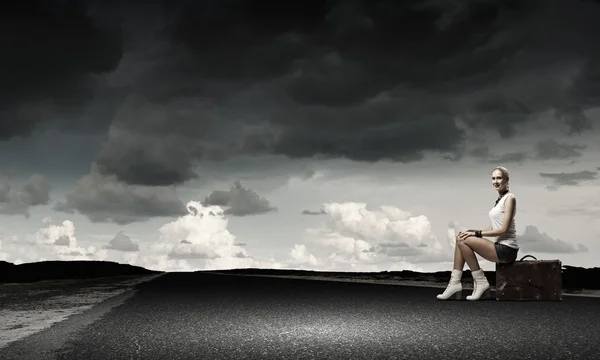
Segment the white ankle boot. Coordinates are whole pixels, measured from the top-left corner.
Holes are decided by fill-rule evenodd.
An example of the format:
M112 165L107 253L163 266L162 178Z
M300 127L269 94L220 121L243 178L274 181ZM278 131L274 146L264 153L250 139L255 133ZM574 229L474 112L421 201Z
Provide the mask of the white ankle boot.
M482 269L472 272L473 280L473 285L474 289L472 294L466 297L467 300L479 300L485 292L485 297L490 297L490 286L488 281Z
M446 300L453 296L456 300L461 299L462 293L462 285L461 283L462 271L454 269L452 271L451 278L447 287L442 294L437 295L437 299Z

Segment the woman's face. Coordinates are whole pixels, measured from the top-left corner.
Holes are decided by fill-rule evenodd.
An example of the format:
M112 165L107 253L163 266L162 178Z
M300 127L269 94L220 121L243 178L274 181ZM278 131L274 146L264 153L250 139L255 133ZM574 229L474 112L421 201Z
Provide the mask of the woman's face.
M502 171L498 170L494 170L492 174L492 183L495 189L499 191L502 191L506 189L506 184L507 182L503 175Z

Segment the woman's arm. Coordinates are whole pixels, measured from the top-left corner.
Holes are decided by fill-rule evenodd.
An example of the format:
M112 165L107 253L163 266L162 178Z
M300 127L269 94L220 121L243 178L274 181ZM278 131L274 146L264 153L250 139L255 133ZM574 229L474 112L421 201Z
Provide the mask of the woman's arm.
M481 231L488 231L492 230L492 226L491 225L489 226L483 230ZM478 229L470 229L466 231L471 232L475 232L476 230L480 230Z
M464 239L467 237L468 237L466 233L470 233L475 234L476 231L480 229L470 229L468 230L459 232L459 236ZM489 226L483 230L482 229L482 234L485 230L485 232L489 232L493 230L492 226L491 225ZM489 234L488 236L490 236Z

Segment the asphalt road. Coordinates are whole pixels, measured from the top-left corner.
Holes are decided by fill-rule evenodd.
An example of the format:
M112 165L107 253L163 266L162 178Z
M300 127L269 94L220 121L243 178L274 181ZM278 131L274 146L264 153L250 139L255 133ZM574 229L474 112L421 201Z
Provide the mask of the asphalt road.
M0 350L0 359L293 359L598 359L600 352L600 298L566 297L560 302L500 302L493 299L475 302L461 301L438 301L435 297L440 289L388 285L253 277L200 273L169 273L137 286L136 290L112 298L91 309Z

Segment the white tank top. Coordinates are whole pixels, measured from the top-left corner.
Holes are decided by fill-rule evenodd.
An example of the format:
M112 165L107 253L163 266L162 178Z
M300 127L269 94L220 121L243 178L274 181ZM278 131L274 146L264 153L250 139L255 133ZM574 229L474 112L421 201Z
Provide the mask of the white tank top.
M508 196L514 196L514 194L507 192L494 207L490 210L489 215L491 221L492 227L495 230L501 228L504 220L505 210L505 201ZM515 215L513 218L513 220L509 226L507 232L502 235L497 237L496 240L497 243L503 244L516 249L519 249L516 238L515 218L516 216L516 203L514 211Z

